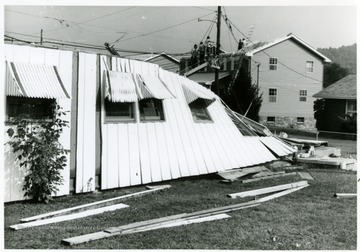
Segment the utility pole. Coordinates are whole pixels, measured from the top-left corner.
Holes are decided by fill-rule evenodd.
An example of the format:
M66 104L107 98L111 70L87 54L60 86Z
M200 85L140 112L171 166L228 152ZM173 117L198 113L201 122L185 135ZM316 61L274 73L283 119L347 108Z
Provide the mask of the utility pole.
M216 49L216 56L214 57L219 57L220 51L220 37L221 19L221 6L218 6L217 15L217 32ZM217 68L215 68L215 90L214 90L217 95L219 95L219 69Z

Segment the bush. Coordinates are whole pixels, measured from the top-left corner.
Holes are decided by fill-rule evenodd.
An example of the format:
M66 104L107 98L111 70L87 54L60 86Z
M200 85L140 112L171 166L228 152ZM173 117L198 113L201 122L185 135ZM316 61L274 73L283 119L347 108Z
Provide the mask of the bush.
M31 121L19 118L14 120L15 126L15 130L11 128L6 131L10 137L8 144L12 147L12 151L17 154L16 159L20 161L19 164L21 168L26 168L28 172L24 179L23 191L25 191L24 196L28 196L36 201L48 203L52 199L50 194L58 192L57 186L62 184L63 180L60 172L66 165L67 160L66 155L69 151L64 149L60 143L59 139L64 127L68 127L68 122L59 118L67 113L61 111L60 105L54 105L54 119L49 122L35 124Z

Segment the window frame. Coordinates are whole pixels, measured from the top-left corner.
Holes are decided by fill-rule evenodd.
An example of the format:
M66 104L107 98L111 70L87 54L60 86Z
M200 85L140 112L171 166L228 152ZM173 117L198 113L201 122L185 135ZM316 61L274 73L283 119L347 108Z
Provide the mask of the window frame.
M163 100L154 98L148 98L138 101L138 105L139 119L140 123L153 122L165 122L165 117ZM159 106L155 106L154 108L159 114L159 116L153 117L154 118L150 117L146 118L146 117L144 114L145 112L142 107L142 104L146 102L147 100L151 100L156 105L161 105Z
M346 109L345 114L347 115L351 115L351 116L355 114L356 116L357 112L357 100L346 100ZM354 103L355 110L353 110L349 109L350 106L349 105L350 101L352 103Z
M278 69L278 59L276 58L269 58L269 70L273 71L277 71Z
M277 95L278 91L277 93L277 88L269 88L269 103L277 103ZM274 93L270 92L272 91L276 91Z
M314 73L314 61L309 60L307 61L306 62L306 73L310 73L310 74Z
M305 124L305 117L297 117L296 120L297 120L297 124Z
M201 98L199 98L188 104L191 114L192 118L195 123L214 123L213 119L211 115L208 110L208 105L207 105L205 100ZM208 119L198 119L196 113L195 115L196 111L201 109L202 110ZM201 108L194 108L194 105L199 105L204 107Z
M52 104L54 107L56 103L56 98L49 99L47 98L37 98L17 96L6 96L6 124L10 124L15 121L19 119L23 119L31 122L38 123L50 122L54 119L56 115L54 111L55 107L51 108ZM21 106L33 106L33 108L28 108L32 113L28 114L16 112L16 109L12 106L16 105L20 107L17 110L21 110ZM34 117L34 113L36 113L36 109L39 111L46 112L46 116L42 117ZM18 115L13 115L15 112Z
M267 116L267 120L266 123L271 124L275 124L276 121L276 117L274 116ZM271 118L273 118L273 120L268 120Z
M307 90L303 89L304 90L299 90L299 101L302 102L307 102Z
M136 121L136 115L135 102L113 102L105 98L104 101L105 119L105 123L135 123ZM108 113L107 105L110 104L111 104L115 106L115 104L120 104L124 105L125 104L129 105L130 114L130 116L132 112L132 118L131 116L127 117L115 116L110 116L106 113Z

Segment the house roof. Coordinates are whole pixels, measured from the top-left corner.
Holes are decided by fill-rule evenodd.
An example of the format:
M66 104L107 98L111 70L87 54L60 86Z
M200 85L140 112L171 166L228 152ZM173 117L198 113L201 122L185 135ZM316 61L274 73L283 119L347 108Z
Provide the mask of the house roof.
M143 61L149 61L158 57L163 56L167 57L168 58L173 61L174 61L179 64L180 64L180 60L175 58L164 52L160 53L162 54L158 54L150 57Z
M331 62L331 60L324 55L319 52L307 43L298 37L291 33L286 36L281 38L276 39L273 41L265 44L259 47L254 48L253 50L249 50L246 54L246 56L252 57L255 54L268 48L278 44L284 41L291 39L297 42L318 56L323 59L324 62Z
M327 87L321 91L313 95L313 97L319 98L332 99L356 99L356 75L349 75Z
M212 72L198 72L186 77L198 83L211 85L215 80L215 74ZM227 76L229 76L229 72L219 72L219 80Z

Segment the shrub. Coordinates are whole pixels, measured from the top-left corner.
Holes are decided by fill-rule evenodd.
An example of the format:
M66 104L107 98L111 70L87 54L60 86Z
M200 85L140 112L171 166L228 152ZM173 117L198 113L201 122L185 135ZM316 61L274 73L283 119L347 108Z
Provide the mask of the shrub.
M28 172L24 179L23 191L25 191L24 196L28 196L36 201L48 203L52 199L51 194L58 191L57 186L62 184L63 180L61 175L61 171L66 165L67 160L66 155L69 151L64 149L60 143L59 139L64 127L68 127L68 122L59 118L66 114L58 104L53 107L54 115L52 121L40 123L35 123L25 119L17 118L12 122L16 125L15 130L11 127L7 132L11 139L7 143L12 147L12 151L17 155L16 159L19 160L19 164L20 168L26 168Z

